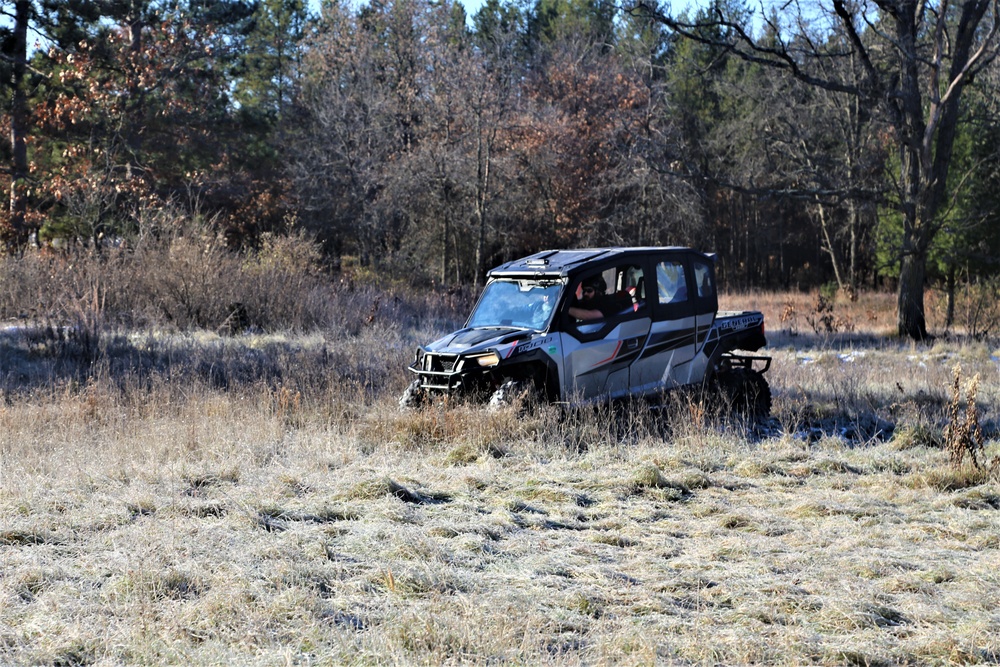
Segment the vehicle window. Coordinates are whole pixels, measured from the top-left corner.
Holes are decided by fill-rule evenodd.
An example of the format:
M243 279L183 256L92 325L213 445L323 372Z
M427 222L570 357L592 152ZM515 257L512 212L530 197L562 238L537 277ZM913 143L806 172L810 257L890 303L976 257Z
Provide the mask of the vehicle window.
M643 272L641 267L636 265L630 265L621 269L619 280L619 289L629 294L633 302L636 311L642 308L645 304L646 295L645 290L645 282Z
M696 259L693 263L695 281L697 288L697 293L699 298L711 297L714 293L714 287L712 283L712 278L711 267L707 264Z
M645 305L643 300L645 291L642 268L638 265L629 264L610 268L598 274L586 275L574 288L575 298L570 305L569 314L579 322L587 322L630 315L640 310Z
M496 280L488 284L475 310L471 316L467 326L472 327L497 326L507 326L536 329L544 329L554 308L561 288L560 284L552 281L542 282L527 280Z
M688 298L687 286L683 263L678 261L665 261L657 263L656 267L658 302L662 304L685 302Z

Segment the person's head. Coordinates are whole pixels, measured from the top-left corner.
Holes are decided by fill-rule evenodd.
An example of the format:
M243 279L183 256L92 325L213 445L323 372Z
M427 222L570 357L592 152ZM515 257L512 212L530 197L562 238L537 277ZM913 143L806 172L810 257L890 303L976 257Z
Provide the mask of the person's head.
M592 299L605 293L607 288L606 283L601 275L597 275L584 280L582 288L582 295L584 300Z

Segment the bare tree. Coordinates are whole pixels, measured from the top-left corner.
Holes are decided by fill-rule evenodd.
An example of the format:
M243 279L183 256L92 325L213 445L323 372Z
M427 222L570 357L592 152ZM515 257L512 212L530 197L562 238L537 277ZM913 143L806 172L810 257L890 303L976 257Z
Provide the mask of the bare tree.
M604 143L611 157L606 174L597 179L597 192L603 216L604 240L624 245L645 245L692 244L704 232L705 220L698 191L683 163L684 145L680 125L675 119L675 109L670 99L664 64L664 37L648 26L625 24L617 50L605 57L608 66L603 76L618 103L609 113L610 121Z
M768 88L765 93L771 102L764 107L772 131L764 133L762 139L781 155L782 186L805 202L817 231L821 250L828 258L839 289L851 298L856 295L862 272L862 255L870 267L874 254L870 242L874 234L876 205L884 193L882 174L888 157L880 139L884 125L874 121L856 96L814 87L781 76L800 90L794 94L795 104L787 104L788 93ZM824 69L853 66L849 60L821 62Z
M363 263L376 258L393 258L402 266L413 266L443 282L471 279L478 285L501 235L493 206L512 176L504 164L520 71L510 42L520 38L516 28L498 29L474 44L463 19L457 23L452 5L415 0L396 1L355 11L338 6L325 7L319 34L307 60L307 103L315 126L299 152L294 169L299 189L313 212L310 216L332 244L355 244Z
M474 52L466 52L462 61L461 89L468 116L469 148L474 156L475 171L473 209L475 235L474 284L477 288L485 274L486 256L491 229L493 204L503 193L513 175L508 173L496 173L509 165L510 160L506 150L518 96L519 70L516 45L521 37L517 26L496 25L487 33L481 33L479 48Z
M319 31L305 62L304 104L310 114L311 126L295 152L295 159L289 169L304 207L304 221L319 237L333 254L338 255L346 250L356 251L364 264L378 253L382 231L374 208L383 184L382 169L403 147L401 113L394 87L401 84L398 68L389 70L378 24L385 17L368 15L365 23L350 11L336 4L324 6Z
M919 340L927 336L923 294L931 245L942 226L941 211L948 198L948 179L960 116L962 95L973 78L996 57L1000 45L997 0L976 0L927 2L920 0L831 0L812 3L793 1L796 23L791 29L766 18L769 40L757 39L744 21L717 2L707 21L691 22L639 3L633 10L647 13L685 38L714 44L749 62L779 70L811 86L856 97L872 113L881 115L891 132L886 138L894 155L891 202L903 217L903 232L899 248L900 274L897 301L897 333ZM828 21L828 35L840 30L845 40L831 41L796 29L815 21ZM860 67L826 70L818 65L825 60L854 58ZM705 31L705 26L725 26L724 32ZM725 35L721 44L713 35Z

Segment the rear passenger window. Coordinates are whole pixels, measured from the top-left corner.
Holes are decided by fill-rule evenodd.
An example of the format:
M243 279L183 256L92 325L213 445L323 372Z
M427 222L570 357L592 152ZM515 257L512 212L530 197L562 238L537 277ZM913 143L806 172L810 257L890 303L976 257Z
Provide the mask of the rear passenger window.
M688 300L687 284L683 263L676 261L663 261L656 265L658 303L662 304L679 303Z
M694 274L698 297L703 298L713 296L715 291L712 282L712 275L711 268L707 263L696 260L693 262Z

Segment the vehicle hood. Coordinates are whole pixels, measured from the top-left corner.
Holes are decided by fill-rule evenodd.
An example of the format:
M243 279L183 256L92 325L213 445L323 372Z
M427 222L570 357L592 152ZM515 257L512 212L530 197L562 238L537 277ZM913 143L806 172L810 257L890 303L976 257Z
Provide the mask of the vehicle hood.
M537 332L532 330L504 327L490 327L486 328L469 328L460 330L443 337L424 347L429 352L448 354L462 354L481 351L499 345L530 337Z

